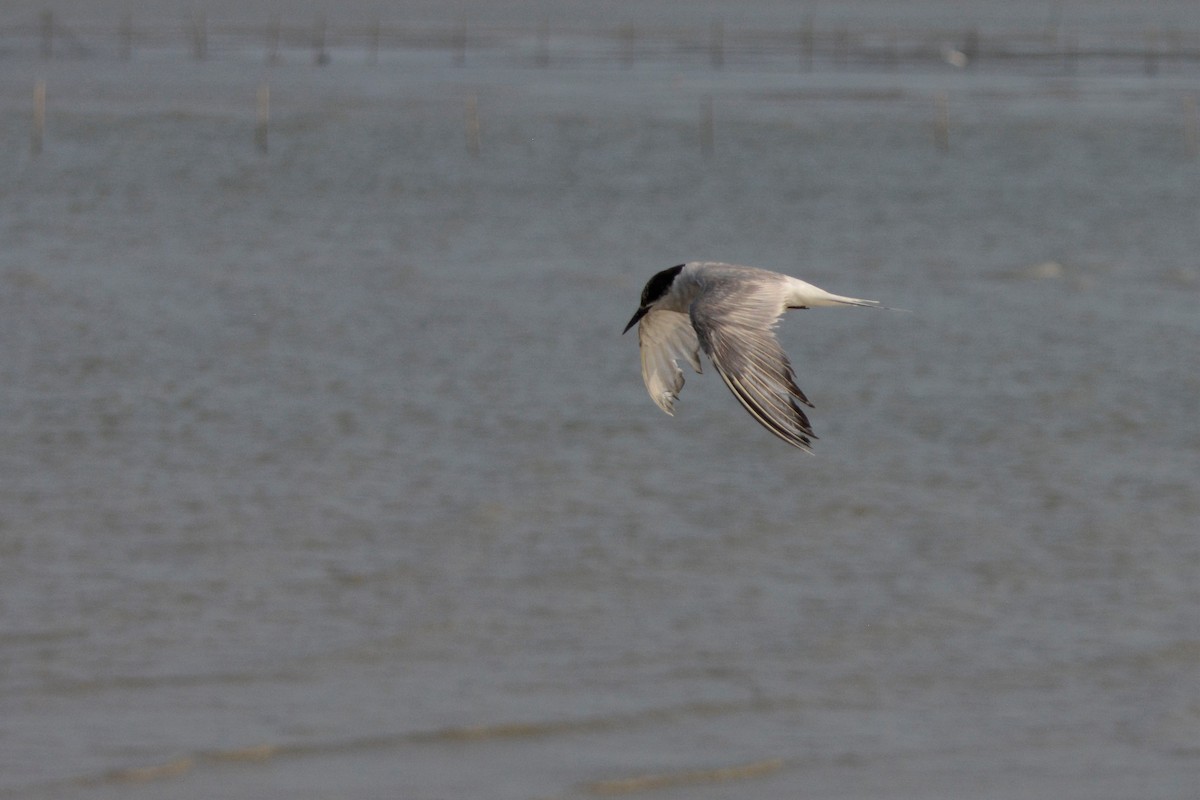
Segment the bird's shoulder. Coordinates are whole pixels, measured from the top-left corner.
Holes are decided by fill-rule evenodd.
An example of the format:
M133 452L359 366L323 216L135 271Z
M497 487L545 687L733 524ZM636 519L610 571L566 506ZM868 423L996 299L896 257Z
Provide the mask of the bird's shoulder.
M756 328L770 325L784 311L783 290L788 279L784 275L756 268L727 264L707 264L705 269L697 270L696 277L700 290L696 292L690 308L692 318L697 325L719 325L736 324Z

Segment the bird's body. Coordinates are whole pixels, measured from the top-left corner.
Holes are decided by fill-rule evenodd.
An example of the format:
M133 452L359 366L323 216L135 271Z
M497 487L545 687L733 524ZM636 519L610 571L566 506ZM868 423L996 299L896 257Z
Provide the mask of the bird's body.
M639 308L625 330L638 323L643 379L651 398L669 415L685 381L678 360L685 359L698 373L702 371L698 353L703 350L735 397L760 424L791 445L807 451L815 436L801 405L813 406L796 385L791 365L772 331L785 310L827 306L878 306L878 302L836 295L796 278L762 269L714 262L691 262L657 273L644 287Z

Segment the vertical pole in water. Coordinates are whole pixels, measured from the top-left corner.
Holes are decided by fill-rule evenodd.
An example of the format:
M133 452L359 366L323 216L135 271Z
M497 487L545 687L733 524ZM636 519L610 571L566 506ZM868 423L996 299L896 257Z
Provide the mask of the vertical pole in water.
M279 15L276 14L271 17L267 33L267 55L266 59L267 63L272 65L279 63L280 59L279 52L279 47L281 35L281 24Z
M946 91L939 91L935 97L935 110L934 133L935 145L940 152L949 152L949 122L948 97Z
M53 55L54 16L52 11L44 11L41 15L41 43L40 54L43 59L51 59Z
M127 12L122 18L120 29L120 57L122 61L128 61L131 59L133 39L133 30L132 15Z
M1145 73L1149 78L1157 74L1157 31L1151 29L1146 32L1145 41L1144 66Z
M713 99L711 95L706 95L701 99L700 116L700 143L701 155L706 159L712 157L714 146L714 122Z
M456 67L465 67L467 48L467 25L465 19L460 21L454 32L453 38L454 50L454 61Z
M1195 95L1189 95L1184 98L1185 128L1185 147L1187 155L1192 158L1196 158L1200 153L1200 112L1197 105L1197 99Z
M31 136L31 154L36 157L42 153L45 125L45 81L40 79L35 82L34 93L33 125Z
M814 42L815 34L812 13L810 12L803 27L800 30L798 34L799 46L799 55L801 67L805 72L809 72L813 70L814 50Z
M710 33L710 60L713 68L719 70L723 68L724 64L724 30L723 23L719 20L714 20L711 26Z
M897 41L898 35L894 29L887 34L885 41L884 60L886 67L889 71L896 71L898 64L898 48Z
M1170 44L1170 52L1168 53L1169 63L1173 65L1178 63L1184 52L1183 41L1181 32L1177 29L1172 29L1167 33Z
M376 18L372 23L369 33L369 40L367 61L368 65L375 66L378 62L378 58L381 30L381 22Z
M1059 26L1062 15L1062 0L1052 3L1043 32L1043 37L1044 43L1047 48L1052 47L1055 43L1057 39Z
M468 152L473 158L480 155L480 125L477 98L475 94L470 94L466 102L466 141Z
M543 19L538 28L537 37L536 63L539 68L546 68L549 64L549 41L550 33L548 20Z
M847 62L849 47L849 33L845 28L841 28L835 33L834 48L834 61L836 66L840 68L844 68Z
M193 18L191 27L193 55L196 61L205 61L207 53L207 41L206 18L203 12Z
M269 85L264 82L259 87L257 91L257 120L255 132L256 147L261 154L267 154L269 146L268 141L270 110L270 98Z
M314 63L319 66L323 66L328 64L330 59L326 49L326 33L327 23L325 17L322 16L317 18L313 36Z
M636 38L636 30L634 24L626 24L621 27L618 34L620 39L621 47L621 62L622 68L626 69L631 68L635 60Z
M1064 60L1064 70L1067 75L1071 75L1075 74L1078 57L1078 49L1075 34L1067 34L1063 36Z
M977 28L970 28L964 34L963 45L961 50L966 59L966 63L968 67L974 67L977 60L980 56L982 50L980 33Z

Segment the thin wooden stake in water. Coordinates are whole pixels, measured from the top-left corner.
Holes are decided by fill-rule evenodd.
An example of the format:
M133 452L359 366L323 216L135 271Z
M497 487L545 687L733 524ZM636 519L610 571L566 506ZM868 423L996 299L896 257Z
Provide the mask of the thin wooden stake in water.
M894 71L897 67L899 61L897 40L899 35L893 30L888 33L885 40L883 59L886 68L890 71Z
M1158 69L1158 35L1156 30L1149 30L1146 34L1145 41L1144 64L1144 69L1146 76L1151 77L1156 76Z
M849 33L844 27L836 31L834 37L834 46L833 58L835 65L839 68L844 68L847 63L849 51Z
M120 29L120 57L122 61L129 61L131 57L134 37L132 15L127 13L122 18Z
M268 140L270 112L270 98L269 85L264 83L259 86L257 93L257 121L255 133L255 140L258 151L264 155L268 153L269 145Z
M465 66L466 61L468 34L467 31L467 24L465 20L460 20L453 33L454 64L458 67Z
M42 152L45 126L45 80L39 80L35 83L34 92L33 126L31 137L31 152L33 156L37 156Z
M636 27L632 24L624 24L619 30L618 35L620 40L621 60L622 68L626 69L631 68L635 60L636 48Z
M935 145L940 152L947 152L949 148L949 122L948 99L945 91L937 93L935 97L935 110L934 133Z
M1062 0L1052 3L1049 12L1043 31L1043 45L1048 48L1053 47L1058 38L1058 33L1062 15Z
M319 66L323 66L328 64L330 60L329 54L326 49L326 39L327 21L323 16L317 18L313 35L314 63Z
M1192 158L1200 156L1200 113L1195 95L1189 95L1184 98L1185 130L1185 147L1187 155Z
M372 24L369 33L369 40L367 60L368 65L375 66L378 62L378 57L381 34L381 23L377 18Z
M474 158L480 155L480 126L477 99L473 94L467 97L466 108L466 141L469 154Z
M712 157L714 146L714 121L713 100L710 94L701 99L700 140L701 155L705 158Z
M966 59L967 67L974 67L982 52L981 37L977 28L970 28L964 33L963 44L961 50Z
M1069 75L1075 74L1078 57L1078 48L1075 34L1065 34L1063 37L1063 58L1064 72Z
M538 29L537 36L537 40L536 63L538 67L545 68L549 66L550 57L549 50L549 46L550 30L548 21L543 20Z
M812 71L813 67L815 42L815 31L812 13L810 12L806 19L805 23L798 33L800 67L806 72Z
M207 27L205 14L201 13L193 18L191 26L192 45L193 55L197 61L205 61L207 54Z
M710 31L710 58L713 69L722 69L724 65L724 30L723 23L718 20L712 23Z
M46 11L41 14L41 48L40 50L42 59L51 59L53 55L54 22L54 15L52 11Z
M281 21L279 15L272 15L267 32L267 55L266 59L267 63L272 65L280 62L279 50L281 34Z

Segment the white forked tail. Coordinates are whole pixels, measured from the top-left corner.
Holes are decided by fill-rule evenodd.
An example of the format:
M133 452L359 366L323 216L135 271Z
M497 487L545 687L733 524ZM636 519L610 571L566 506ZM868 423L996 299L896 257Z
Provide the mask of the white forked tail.
M788 285L789 293L787 299L787 306L792 308L833 307L844 305L866 307L882 307L878 301L835 295L806 282L789 276Z

